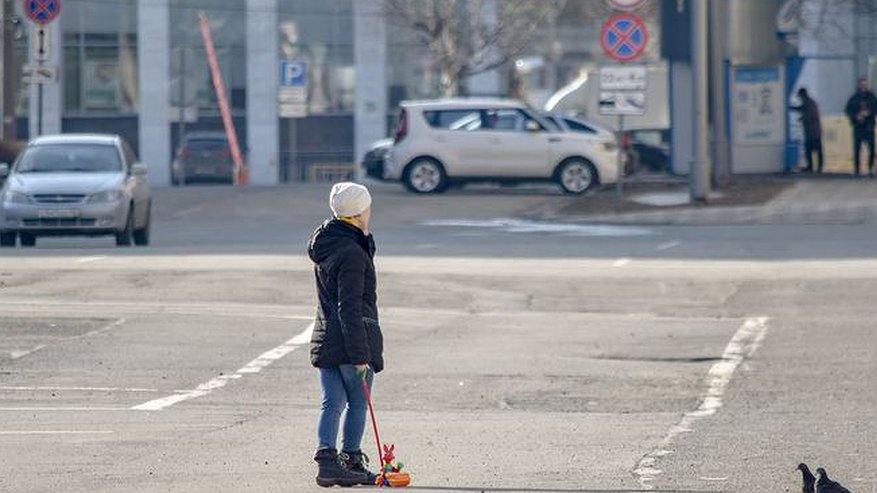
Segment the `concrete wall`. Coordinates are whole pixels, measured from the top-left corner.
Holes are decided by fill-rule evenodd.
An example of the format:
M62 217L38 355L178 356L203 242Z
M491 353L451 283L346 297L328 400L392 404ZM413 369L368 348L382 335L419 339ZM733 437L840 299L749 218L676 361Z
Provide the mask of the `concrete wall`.
M360 163L371 143L386 137L386 116L388 111L386 61L387 56L386 23L383 14L383 2L379 0L354 0L354 42L355 76L354 153L354 162Z
M246 87L247 163L249 167L250 183L254 185L276 185L279 181L279 135L278 102L279 69L277 0L247 0L246 37Z
M169 119L170 107L170 96L169 92L170 70L169 56L170 50L170 37L169 28L170 16L168 0L153 0L149 2L138 2L138 45L139 111L139 138L140 160L149 167L149 181L155 185L166 185L170 183L171 140Z

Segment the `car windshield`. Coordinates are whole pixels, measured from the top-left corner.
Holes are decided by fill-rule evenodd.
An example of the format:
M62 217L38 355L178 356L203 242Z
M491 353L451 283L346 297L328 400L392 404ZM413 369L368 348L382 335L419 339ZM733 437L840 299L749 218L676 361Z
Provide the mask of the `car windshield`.
M66 144L47 144L31 146L26 149L17 163L16 172L23 173L82 172L87 173L120 172L123 168L117 148L113 145L64 143Z
M192 139L188 141L184 147L192 151L214 151L226 149L228 145L225 139L215 138L202 138L198 139Z

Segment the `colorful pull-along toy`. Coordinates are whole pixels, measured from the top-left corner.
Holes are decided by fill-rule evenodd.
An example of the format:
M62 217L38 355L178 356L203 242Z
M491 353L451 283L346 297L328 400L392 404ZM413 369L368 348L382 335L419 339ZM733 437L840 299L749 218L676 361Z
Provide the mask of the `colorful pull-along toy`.
M394 463L395 458L394 453L394 443L389 446L384 445L382 450L379 434L367 381L363 378L363 386L367 400L370 415L373 426L379 457L381 457L381 465L380 472L375 482L376 486L404 487L410 485L410 475L406 472L402 472L403 464L400 462Z

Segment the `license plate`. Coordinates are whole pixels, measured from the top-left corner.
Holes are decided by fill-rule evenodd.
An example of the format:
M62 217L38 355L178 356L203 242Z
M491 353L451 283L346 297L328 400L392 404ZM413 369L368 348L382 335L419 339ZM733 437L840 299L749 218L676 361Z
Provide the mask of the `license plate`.
M52 209L50 210L40 210L38 214L40 218L49 219L64 219L75 218L79 216L79 211L75 210L70 210Z

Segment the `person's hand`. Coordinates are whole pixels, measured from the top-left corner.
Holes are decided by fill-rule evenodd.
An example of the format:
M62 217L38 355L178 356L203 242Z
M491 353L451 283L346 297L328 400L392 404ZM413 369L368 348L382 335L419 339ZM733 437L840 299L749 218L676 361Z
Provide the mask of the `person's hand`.
M369 368L368 364L357 364L359 365L354 365L356 369L357 373L357 375L361 378L365 378L367 375Z

